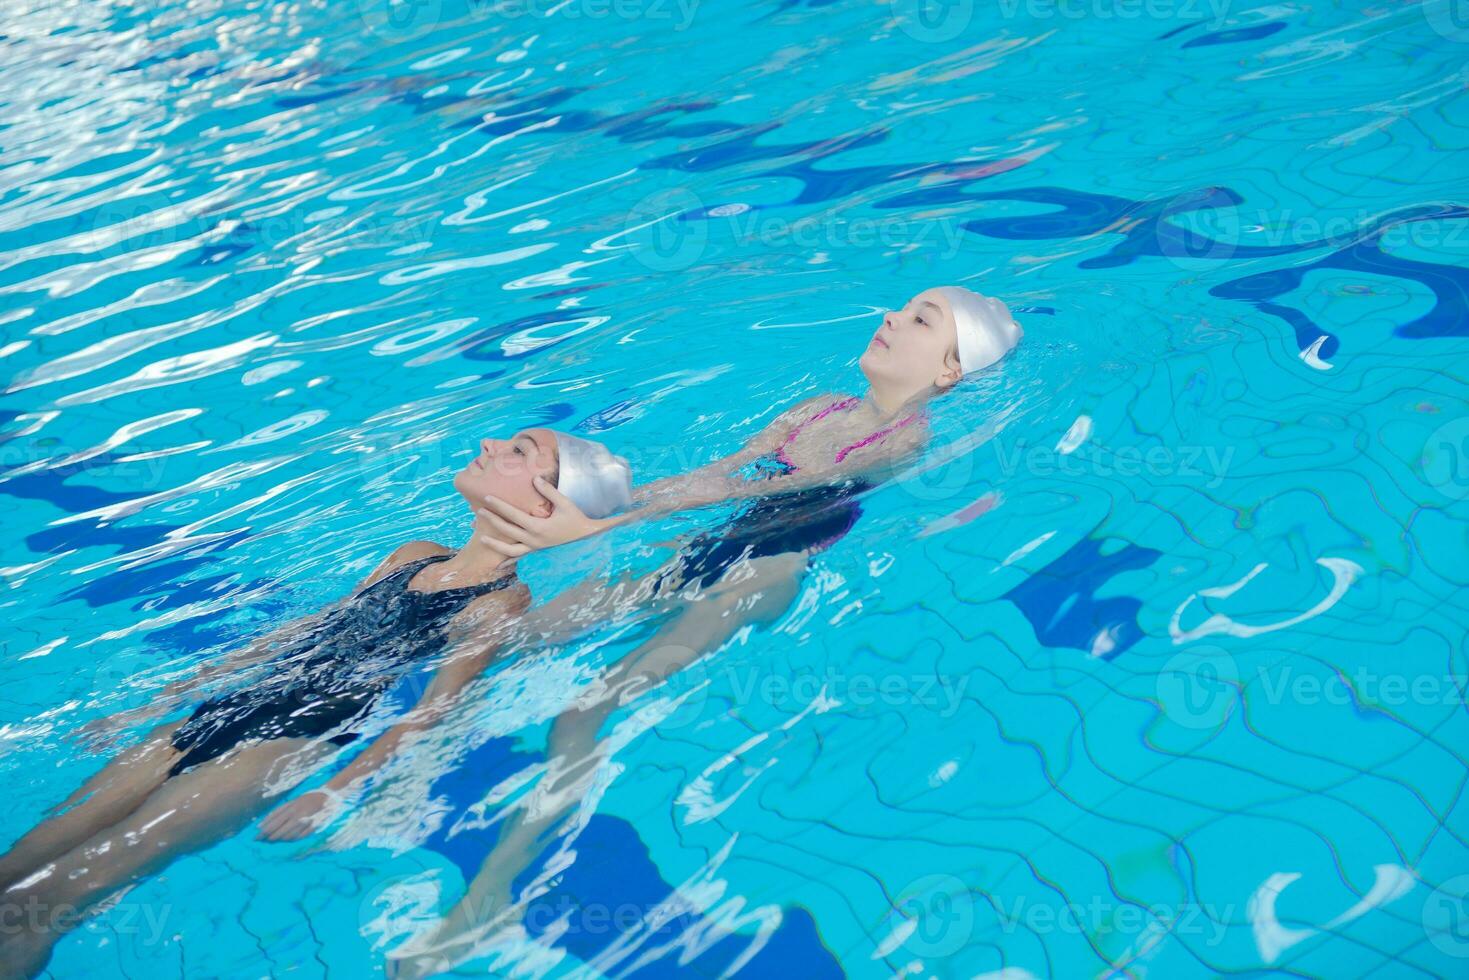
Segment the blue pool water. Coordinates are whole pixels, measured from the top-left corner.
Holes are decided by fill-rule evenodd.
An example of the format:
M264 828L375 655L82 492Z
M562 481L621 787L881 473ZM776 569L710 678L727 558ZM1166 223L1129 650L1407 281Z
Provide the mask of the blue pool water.
M463 520L448 481L482 436L543 423L598 437L659 477L725 454L803 396L861 389L855 361L882 310L928 285L959 281L1009 299L1028 333L1011 359L939 403L926 462L867 496L854 532L815 560L792 607L618 712L607 727L595 790L522 876L523 915L460 973L503 976L1462 976L1469 972L1469 809L1465 809L1469 307L1469 18L1463 3L814 1L562 0L19 2L0 18L0 487L4 505L0 843L9 845L106 759L73 734L84 722L146 703L182 670L343 594L402 540L459 541ZM54 977L365 976L458 896L544 757L548 721L643 635L612 628L496 667L463 706L328 832L301 844L261 844L251 830L176 863L63 940L48 968ZM522 574L539 597L608 570L653 568L673 540L718 522L717 511L678 516L526 560Z

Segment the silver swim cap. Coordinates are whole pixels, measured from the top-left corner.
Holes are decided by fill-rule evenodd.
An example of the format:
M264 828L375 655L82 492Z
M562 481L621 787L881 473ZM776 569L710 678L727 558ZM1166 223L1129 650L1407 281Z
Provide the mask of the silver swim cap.
M1023 332L1004 303L960 286L943 286L936 289L949 303L956 325L958 353L962 371L966 375L991 365L1003 358L1021 339Z
M600 519L631 506L631 469L626 459L612 453L601 444L557 431L556 436L559 459L558 490L570 499L590 518Z

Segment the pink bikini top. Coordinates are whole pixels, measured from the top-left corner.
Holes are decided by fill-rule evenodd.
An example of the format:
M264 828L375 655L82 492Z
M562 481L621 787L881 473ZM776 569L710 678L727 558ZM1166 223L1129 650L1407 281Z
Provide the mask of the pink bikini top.
M798 424L791 430L782 444L772 455L780 463L786 468L786 474L794 472L799 468L786 456L786 449L794 440L806 424L818 421L834 412L847 410L860 403L861 399L854 396L834 403L810 418ZM919 418L920 413L913 413L905 418L839 450L835 457L835 463L840 464L851 452L871 444L902 428L908 426Z

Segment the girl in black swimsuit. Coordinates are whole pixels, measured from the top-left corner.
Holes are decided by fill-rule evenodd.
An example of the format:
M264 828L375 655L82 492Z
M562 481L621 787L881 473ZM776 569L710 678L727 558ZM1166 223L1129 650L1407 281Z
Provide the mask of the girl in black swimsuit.
M436 655L447 642L449 622L475 599L517 584L513 574L475 585L426 592L406 587L420 569L448 559L444 554L408 562L366 588L306 630L269 663L274 671L253 686L205 700L172 736L172 746L182 753L169 770L170 777L224 755L241 743L282 738L327 738L334 744L347 744L358 737L351 731L383 693L411 667Z
M157 727L144 743L112 761L0 858L0 921L25 923L0 935L0 977L29 977L41 972L53 946L86 907L188 853L230 834L311 773L339 746L356 738L354 730L393 683L453 643L457 653L440 664L415 710L385 732L325 784L275 809L261 825L262 838L297 839L321 824L342 794L384 764L404 737L431 724L495 654L497 634L522 614L530 594L514 575L516 558L486 543L481 518L468 544L456 551L424 540L401 546L344 602L304 622L278 631L169 692L184 694L202 680L258 666L260 679L202 702L186 720ZM513 497L525 508L549 515L553 502L535 488L536 479L545 480L555 498L608 514L631 486L625 462L595 445L543 429L529 429L508 440L484 440L479 455L455 476L454 486L473 508L486 493ZM162 711L177 701L161 699Z

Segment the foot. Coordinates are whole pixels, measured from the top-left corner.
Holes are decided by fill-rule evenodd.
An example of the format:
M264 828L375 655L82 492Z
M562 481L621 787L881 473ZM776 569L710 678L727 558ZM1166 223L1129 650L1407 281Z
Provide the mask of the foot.
M418 980L449 971L478 954L487 937L511 925L518 916L518 908L506 902L489 903L489 907L478 910L466 900L456 905L434 929L414 938L390 955L386 970L389 980ZM477 911L488 913L480 916Z

